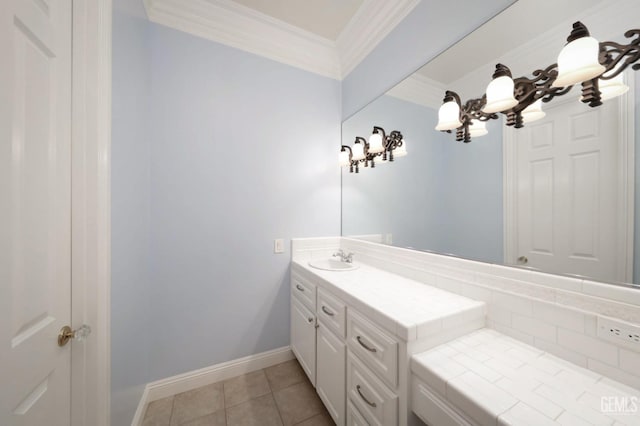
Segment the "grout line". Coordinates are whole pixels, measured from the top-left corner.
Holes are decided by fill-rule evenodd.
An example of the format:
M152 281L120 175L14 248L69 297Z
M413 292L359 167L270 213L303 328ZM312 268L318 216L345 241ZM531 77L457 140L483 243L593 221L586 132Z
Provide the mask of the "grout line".
M176 401L175 394L172 398L171 406L171 410L169 418L169 425L171 425L171 422L173 417L175 404L175 399Z
M271 395L278 414L278 416L282 425L284 425L283 417L280 411L280 408L274 395L272 391Z

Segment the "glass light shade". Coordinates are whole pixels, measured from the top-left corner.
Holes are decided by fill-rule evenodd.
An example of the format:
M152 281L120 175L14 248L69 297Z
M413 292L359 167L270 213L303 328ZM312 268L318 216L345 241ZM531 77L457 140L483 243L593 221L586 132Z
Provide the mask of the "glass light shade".
M518 103L514 96L514 83L512 78L508 76L501 76L492 80L487 87L486 94L487 98L487 102L482 111L486 113L493 113L502 112L510 109L517 105Z
M394 158L397 158L407 156L406 143L403 138L402 142L402 146L399 147L393 150Z
M352 147L352 160L357 161L361 160L365 158L364 148L364 144L362 143L354 143Z
M488 134L488 132L486 128L486 122L477 120L471 120L469 127L469 133L470 137L479 137Z
M558 76L551 87L566 87L592 79L602 74L607 69L598 62L599 48L599 43L594 37L581 37L567 44L561 51L558 57Z
M370 136L369 141L369 147L368 151L371 153L379 153L384 151L384 147L382 141L382 135L378 133L374 133Z
M546 114L542 109L542 99L539 99L530 105L522 111L521 115L524 123L530 123L543 118Z
M348 166L350 165L349 152L348 150L344 150L339 152L339 164L341 167Z
M454 101L450 101L444 103L439 110L439 120L435 130L441 131L452 130L456 129L462 125L459 119L460 112L460 108L458 104Z
M624 82L623 78L623 74L618 74L617 76L611 79L607 80L599 79L599 89L601 93L601 100L606 100L614 98L623 94L627 92L629 88Z

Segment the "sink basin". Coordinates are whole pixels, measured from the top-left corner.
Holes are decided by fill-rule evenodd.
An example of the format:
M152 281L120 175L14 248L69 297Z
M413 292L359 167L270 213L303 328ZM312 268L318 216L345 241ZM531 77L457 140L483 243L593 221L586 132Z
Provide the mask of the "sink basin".
M317 269L331 271L349 271L354 270L358 268L358 266L351 263L341 262L343 261L332 259L318 259L309 261L309 266Z

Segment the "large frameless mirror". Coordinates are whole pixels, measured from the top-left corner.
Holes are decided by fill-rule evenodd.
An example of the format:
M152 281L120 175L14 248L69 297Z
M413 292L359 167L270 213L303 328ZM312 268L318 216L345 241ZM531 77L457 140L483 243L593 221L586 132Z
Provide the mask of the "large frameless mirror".
M455 91L462 101L483 96L498 63L507 65L514 77L531 76L532 71L556 63L574 22L582 21L597 40L629 43L624 31L640 27L640 2L633 0L586 0L561 2L533 0L520 0L345 121L342 127L342 145L352 147L357 137L369 139L376 126L403 134L402 155L389 162L377 156L374 165L361 163L357 173L342 168L342 235L404 247L561 274L579 275L606 282L640 283L640 249L634 235L640 216L640 208L634 208L640 175L634 156L640 135L635 129L640 73L629 68L621 74L622 84L630 90L593 108L583 102L580 83L566 93L542 104L542 112L535 110L537 121L525 119L523 128L507 127L505 114L469 129L470 137L435 130L445 91Z

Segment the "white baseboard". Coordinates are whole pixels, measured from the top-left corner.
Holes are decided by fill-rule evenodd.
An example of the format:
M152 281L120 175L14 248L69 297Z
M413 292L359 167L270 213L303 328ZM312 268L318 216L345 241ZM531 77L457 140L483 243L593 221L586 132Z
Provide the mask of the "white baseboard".
M145 410L148 403L210 384L255 371L294 359L294 354L289 346L272 350L207 367L156 381L147 384L140 401L132 422L132 426L141 426Z

